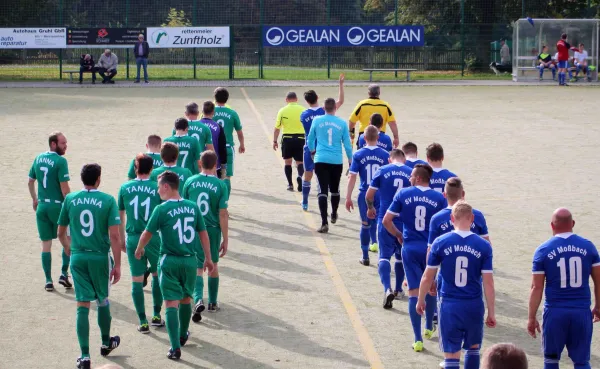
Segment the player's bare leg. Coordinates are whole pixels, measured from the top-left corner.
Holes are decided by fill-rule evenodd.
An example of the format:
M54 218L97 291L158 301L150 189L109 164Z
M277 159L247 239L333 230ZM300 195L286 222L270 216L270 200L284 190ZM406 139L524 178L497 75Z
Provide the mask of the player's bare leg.
M290 159L284 159L285 167L284 165L284 170L285 174L288 184L287 190L290 191L294 191L292 179L292 164L293 158L288 158Z
M214 263L214 267L213 272L209 274L208 281L208 312L214 313L220 310L220 308L217 301L219 284L219 278L218 263Z

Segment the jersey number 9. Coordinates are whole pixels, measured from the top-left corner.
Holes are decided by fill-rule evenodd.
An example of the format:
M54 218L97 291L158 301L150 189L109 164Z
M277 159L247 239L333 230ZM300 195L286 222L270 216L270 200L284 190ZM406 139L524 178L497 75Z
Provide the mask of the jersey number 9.
M92 234L94 230L94 223L92 214L90 210L85 210L81 212L80 217L80 223L82 227L81 232L84 237L90 237Z

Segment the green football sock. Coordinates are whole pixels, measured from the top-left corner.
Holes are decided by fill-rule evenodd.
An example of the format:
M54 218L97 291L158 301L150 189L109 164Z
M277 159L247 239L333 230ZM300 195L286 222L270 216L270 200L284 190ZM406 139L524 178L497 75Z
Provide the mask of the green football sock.
M195 305L199 301L203 299L204 281L203 276L196 276L195 288L194 293L194 301Z
M178 308L168 307L165 314L166 326L169 337L170 343L173 350L180 348L179 333L179 319Z
M51 274L52 256L51 252L42 252L41 255L42 265L46 280L46 283L52 282Z
M67 276L70 262L70 256L67 255L63 248L62 255L62 265L61 272L63 276Z
M180 328L179 332L181 337L185 337L189 328L190 323L192 314L192 305L190 304L180 304L179 309L179 318Z
M107 300L106 305L102 306L98 306L97 312L98 314L98 323L100 330L102 342L102 345L107 346L110 344L110 335L111 321L112 319L110 311L110 307Z
M89 308L81 306L77 307L76 324L76 330L79 343L81 351L82 357L89 357L89 332L90 328L89 321Z
M229 198L231 191L231 182L229 178L225 179L224 181L227 188L228 196Z
M132 297L135 309L137 313L139 318L140 324L146 324L148 323L145 311L145 302L142 282L132 282Z
M159 280L158 276L152 276L152 294L153 300L154 316L156 316L160 317L161 309L163 302L163 297L160 289Z
M209 275L208 280L208 302L211 303L217 303L218 290L219 286L219 277L210 277Z

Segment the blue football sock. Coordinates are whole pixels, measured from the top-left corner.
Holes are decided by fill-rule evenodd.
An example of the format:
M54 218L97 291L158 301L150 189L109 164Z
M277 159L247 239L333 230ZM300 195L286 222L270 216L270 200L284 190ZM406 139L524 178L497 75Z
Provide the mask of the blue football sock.
M395 291L402 291L402 285L404 280L405 274L403 264L401 260L396 260L395 263L394 268L396 276L396 280Z
M559 362L558 360L550 359L545 359L544 362L544 369L559 369Z
M569 79L572 79L572 70L570 69L568 69Z
M480 365L480 350L478 349L470 349L466 351L464 368L467 369L479 369Z
M435 311L437 300L436 296L432 296L429 294L427 294L425 299L426 303L426 309L425 313L426 319L426 329L431 330L433 330L433 318Z
M539 68L539 72L540 78L543 78L544 68L545 70L544 66L541 65L537 68Z
M370 231L370 238L371 244L377 243L377 228L375 220L371 220L370 223L371 223L369 231Z
M445 359L444 362L444 368L452 369L453 368L460 368L460 359Z
M370 226L368 226L362 225L360 232L360 238L361 248L363 251L363 259L369 259L368 251L370 239Z
M391 275L391 268L390 261L386 259L380 259L378 265L378 270L380 277L381 282L384 288L384 292L391 288L391 281L390 283L391 278L390 273Z
M408 300L408 306L409 314L414 333L414 338L415 342L419 341L423 341L421 330L421 315L417 314L416 307L418 300L417 296L412 297L411 295Z
M302 204L307 205L308 203L308 198L310 193L311 187L311 182L309 181L303 181L302 186L302 193L303 199Z
M577 369L591 369L591 366L589 362L585 362L587 363L574 363L574 368Z

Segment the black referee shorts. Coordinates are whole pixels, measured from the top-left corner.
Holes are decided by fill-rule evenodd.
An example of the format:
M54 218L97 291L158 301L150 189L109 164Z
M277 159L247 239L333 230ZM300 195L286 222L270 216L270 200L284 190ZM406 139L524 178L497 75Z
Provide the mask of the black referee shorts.
M297 162L303 162L303 153L305 142L305 138L304 134L299 134L297 135L283 135L281 149L282 147L282 155L283 159L289 159L293 158Z

